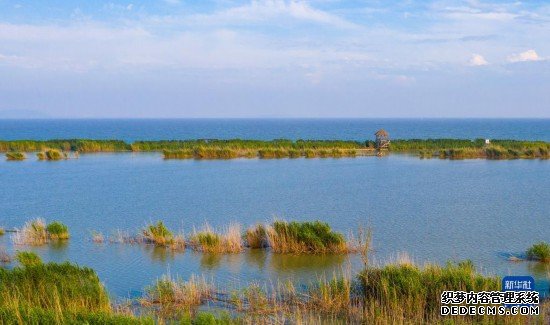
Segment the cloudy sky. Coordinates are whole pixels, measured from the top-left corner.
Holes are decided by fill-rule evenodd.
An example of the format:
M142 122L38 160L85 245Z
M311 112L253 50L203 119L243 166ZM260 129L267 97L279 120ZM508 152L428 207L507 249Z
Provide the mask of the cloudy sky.
M0 1L0 113L58 117L476 117L550 117L550 1L340 1L336 0L292 1L171 0L155 1L134 0L105 2L81 0Z

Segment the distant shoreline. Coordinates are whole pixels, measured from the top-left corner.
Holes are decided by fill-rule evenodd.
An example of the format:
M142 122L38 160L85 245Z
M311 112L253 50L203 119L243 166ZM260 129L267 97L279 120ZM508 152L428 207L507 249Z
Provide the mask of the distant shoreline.
M380 155L391 153L407 153L416 155L422 158L460 159L478 158L491 159L550 159L550 142L540 141L468 139L412 139L408 140L398 139L392 140L388 148L379 148L374 140L359 141L337 140L289 140L285 139L269 140L246 140L238 139L224 140L212 139L141 141L127 142L122 140L56 139L54 140L26 140L0 141L0 152L4 152L9 160L22 160L26 158L25 153L37 152L41 160L49 152L60 158L47 160L60 160L79 153L122 152L162 152L165 159L219 159L252 158L272 159L283 158L333 158Z

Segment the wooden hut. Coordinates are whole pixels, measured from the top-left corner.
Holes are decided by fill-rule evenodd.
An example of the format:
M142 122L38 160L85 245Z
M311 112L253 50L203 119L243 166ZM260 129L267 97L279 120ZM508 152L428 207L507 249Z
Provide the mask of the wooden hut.
M375 134L376 138L376 148L379 149L387 149L390 143L389 135L388 132L383 129L379 129Z

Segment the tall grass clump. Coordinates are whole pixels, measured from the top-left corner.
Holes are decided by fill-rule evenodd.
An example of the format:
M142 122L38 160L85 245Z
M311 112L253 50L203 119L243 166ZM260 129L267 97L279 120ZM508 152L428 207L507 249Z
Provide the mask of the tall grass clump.
M10 161L20 161L26 159L26 155L24 153L16 151L11 151L13 152L8 152L4 155L6 155L6 159Z
M17 229L12 236L12 241L17 245L42 245L48 243L48 234L46 228L46 224L44 219L38 218L37 219L26 222L22 229Z
M65 159L68 157L67 154L57 149L49 149L38 153L37 156L39 160L51 160L53 161Z
M5 229L2 227L0 227L0 236L3 236L5 233Z
M535 260L543 262L550 262L550 244L549 244L545 242L540 242L531 246L526 252L527 258L531 260Z
M307 302L315 308L323 309L325 311L340 311L350 307L352 300L352 281L350 277L346 275L342 276L337 276L335 273L331 279L324 276L319 278L316 284L309 289L310 300Z
M64 224L58 221L54 221L54 222L48 224L46 228L46 230L50 239L55 240L64 240L69 239L69 234L68 227Z
M348 246L343 235L332 231L328 224L320 221L310 222L296 222L276 221L266 229L268 243L274 253L344 253L349 251Z
M42 260L41 260L40 256L33 252L27 251L18 251L15 256L15 259L24 267L30 267L40 265L42 264Z
M142 234L146 242L151 243L158 246L165 246L173 248L184 248L184 241L182 236L176 236L166 227L162 221L159 221L155 224L151 224L146 227L142 230Z
M456 264L449 263L445 266L429 265L422 269L413 264L407 263L396 265L389 265L382 268L376 268L368 267L358 275L362 288L363 298L382 313L390 313L396 319L407 320L413 323L426 323L439 317L440 296L443 291L500 291L500 279L496 277L486 277L478 274L470 261L466 261Z
M17 267L11 270L0 269L0 308L9 308L13 309L24 308L38 308L54 312L60 316L67 312L112 312L108 296L98 277L92 269L79 267L70 263L58 264L53 263L43 264L31 263L24 267Z
M208 283L205 279L192 275L188 281L184 281L178 278L173 278L169 275L164 275L151 286L145 289L146 295L141 301L141 305L148 306L160 304L164 308L188 308L198 306L202 304L212 297L214 291L212 284Z
M163 151L163 155L164 159L189 159L194 158L194 151L190 149L172 149L174 150L168 149L164 149Z
M221 232L216 232L206 223L200 231L195 231L190 238L190 245L196 250L211 253L237 253L243 250L243 245L241 233L241 226L238 224L231 224Z
M247 246L254 249L267 247L268 245L265 226L261 224L256 225L256 226L248 228L245 235Z

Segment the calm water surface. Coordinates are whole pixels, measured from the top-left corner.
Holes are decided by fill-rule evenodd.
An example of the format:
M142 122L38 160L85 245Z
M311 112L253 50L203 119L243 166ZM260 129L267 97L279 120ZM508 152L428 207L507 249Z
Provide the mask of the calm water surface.
M292 159L270 160L244 159L225 161L163 160L159 154L82 154L80 159L55 162L39 162L32 158L22 162L0 161L0 224L7 228L20 227L27 220L37 217L62 221L69 226L73 237L68 243L34 248L47 261L72 261L95 269L112 294L119 297L135 296L166 271L186 278L193 273L213 277L216 282L236 285L254 280L271 281L281 279L312 280L315 275L350 268L357 270L361 264L357 257L331 256L288 256L257 252L218 256L191 252L177 253L151 247L111 244L96 245L89 240L92 229L108 235L117 228L135 233L148 222L163 219L172 229L184 229L186 234L206 221L216 228L227 225L232 221L247 225L283 218L290 220L321 220L329 222L335 229L346 233L361 224L373 227L374 262L384 263L404 251L419 263L430 262L443 263L448 260L472 259L484 272L496 274L531 274L540 279L548 279L550 271L537 263L506 261L506 254L521 252L536 241L550 241L550 162L538 160L489 161L485 160L426 160L398 155L381 158L370 157L342 159ZM0 238L0 245L11 251L15 250L8 235Z
M141 140L154 140L211 138L226 139L230 138L259 139L267 140L280 138L293 139L338 139L362 141L373 138L373 133L380 128L386 129L393 138L459 138L472 139L479 138L541 140L550 141L550 119L163 119L123 120L119 119L107 120L56 120L0 120L0 139L44 139L65 138L120 139L128 141Z

